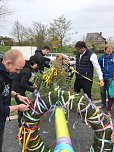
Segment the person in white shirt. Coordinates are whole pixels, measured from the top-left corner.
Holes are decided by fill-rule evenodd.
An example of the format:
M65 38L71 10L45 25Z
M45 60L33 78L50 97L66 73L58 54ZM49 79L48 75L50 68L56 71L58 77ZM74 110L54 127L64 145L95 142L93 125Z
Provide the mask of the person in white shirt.
M91 92L93 80L93 74L94 68L95 68L98 75L99 79L100 86L103 86L104 84L103 80L103 76L100 66L98 62L97 55L93 52L87 48L86 43L83 41L78 41L75 46L77 52L76 56L76 60L75 62L73 61L69 61L67 62L71 65L76 64L76 71L79 73L76 73L76 77L74 85L74 88L75 92L80 93L80 90L83 89L84 93L86 93L91 100Z

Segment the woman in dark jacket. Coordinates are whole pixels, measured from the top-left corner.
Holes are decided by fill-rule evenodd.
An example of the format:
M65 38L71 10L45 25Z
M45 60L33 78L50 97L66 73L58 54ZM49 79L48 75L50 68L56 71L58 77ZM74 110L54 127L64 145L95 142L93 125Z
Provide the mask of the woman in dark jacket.
M37 60L39 59L35 56L31 56L29 60L25 62L27 63L25 64L24 68L20 71L20 73L16 75L12 83L12 91L16 91L19 94L25 96L25 92L27 91L32 92L34 92L37 87L34 83L30 82L29 80L31 77L33 72L35 72L36 68L37 70L40 64L40 60ZM18 111L18 116L19 126L21 125L20 122L21 119L23 115L24 114L20 111ZM21 104L21 101L17 98L15 98L15 99L17 103L17 104Z

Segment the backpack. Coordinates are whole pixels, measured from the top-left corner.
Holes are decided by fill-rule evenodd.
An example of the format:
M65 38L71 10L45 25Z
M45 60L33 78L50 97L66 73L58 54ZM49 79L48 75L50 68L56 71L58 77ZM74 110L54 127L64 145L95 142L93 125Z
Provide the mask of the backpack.
M113 79L110 84L109 87L109 94L110 98L114 98L114 79Z

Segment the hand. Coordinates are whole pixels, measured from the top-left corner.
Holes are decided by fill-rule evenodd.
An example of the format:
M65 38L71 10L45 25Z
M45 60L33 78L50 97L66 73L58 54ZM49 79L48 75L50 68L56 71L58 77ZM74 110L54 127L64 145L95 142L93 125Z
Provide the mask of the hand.
M18 96L19 100L26 104L30 104L30 102L27 97L19 95Z
M35 84L33 84L32 88L37 89L37 85Z
M19 104L21 105L18 105L18 110L20 111L24 111L22 112L27 111L29 110L29 105L27 104L28 105L23 104Z
M105 86L104 85L104 81L103 80L99 80L100 86L101 87Z
M63 64L69 64L69 61L64 59L63 62Z
M111 142L113 142L114 144L114 131L111 135Z

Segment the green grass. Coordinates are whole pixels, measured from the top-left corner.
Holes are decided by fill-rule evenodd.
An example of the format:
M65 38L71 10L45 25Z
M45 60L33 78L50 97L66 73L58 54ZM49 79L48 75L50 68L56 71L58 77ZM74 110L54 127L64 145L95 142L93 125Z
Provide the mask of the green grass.
M9 46L1 46L0 44L0 52L4 53L10 49L12 48Z
M12 97L11 100L11 105L17 105L16 100L15 102L15 98ZM13 112L12 113L11 111L10 116L15 115L17 115L17 111Z
M98 83L99 81L98 76L95 70L94 71L94 76L92 90L92 100L97 100L101 99L100 92L100 85Z

